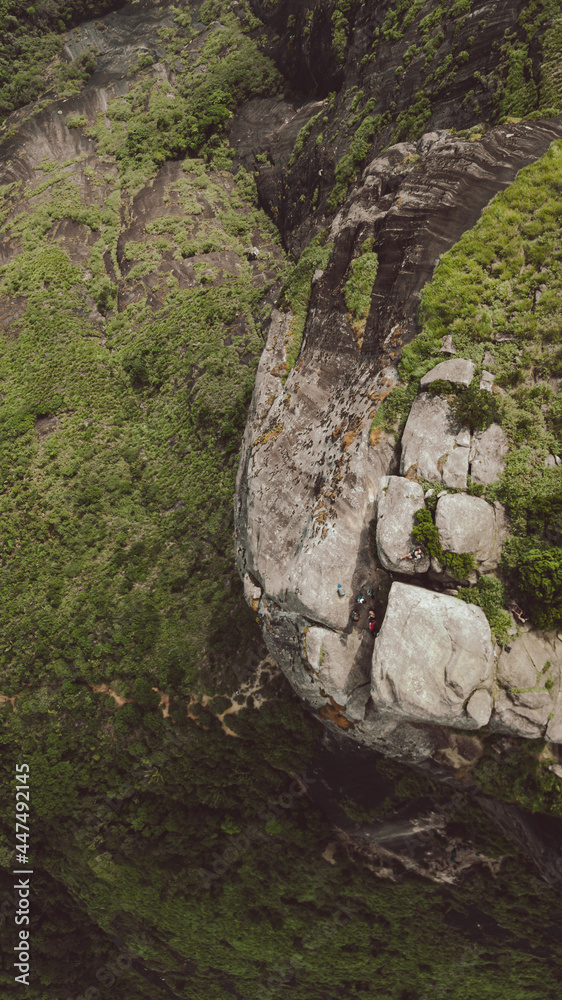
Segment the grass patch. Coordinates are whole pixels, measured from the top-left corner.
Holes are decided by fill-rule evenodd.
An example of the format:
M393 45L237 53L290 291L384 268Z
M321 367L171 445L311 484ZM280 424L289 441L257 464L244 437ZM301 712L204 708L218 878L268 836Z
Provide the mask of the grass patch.
M493 577L481 576L474 588L460 588L457 596L461 600L481 607L489 622L493 637L498 644L503 645L509 640L509 630L512 626L512 618L505 608L506 598L505 589L501 581Z
M287 303L293 314L287 345L286 363L288 371L294 366L298 358L302 342L312 287L312 279L315 271L326 267L332 251L332 244L327 242L328 230L324 230L315 237L301 255L298 261L294 266L283 288L280 301Z
M344 295L346 306L357 320L365 320L370 308L372 291L378 270L378 256L372 252L372 240L367 240L362 246L360 255L351 262L350 275L344 289Z

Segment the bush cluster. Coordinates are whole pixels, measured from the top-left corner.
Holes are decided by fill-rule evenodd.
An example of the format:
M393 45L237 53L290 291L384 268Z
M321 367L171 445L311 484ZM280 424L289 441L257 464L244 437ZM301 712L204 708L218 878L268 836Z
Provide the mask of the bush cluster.
M351 261L350 274L344 290L345 304L357 320L364 320L367 316L370 308L372 291L378 270L378 256L365 244L373 241L365 241L361 249L361 255Z
M505 543L502 553L502 567L537 627L548 629L562 621L562 547L553 545L528 538L514 536Z
M460 588L457 596L461 600L481 607L487 618L495 641L501 645L507 642L512 622L511 616L505 608L506 598L505 588L501 581L494 577L481 576L474 588Z

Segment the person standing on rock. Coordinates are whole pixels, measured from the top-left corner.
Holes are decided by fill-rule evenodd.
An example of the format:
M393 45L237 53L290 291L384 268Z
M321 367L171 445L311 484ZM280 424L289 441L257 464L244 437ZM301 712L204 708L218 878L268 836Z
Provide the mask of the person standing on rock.
M376 628L376 620L375 611L371 609L368 613L368 624L370 633L373 634Z

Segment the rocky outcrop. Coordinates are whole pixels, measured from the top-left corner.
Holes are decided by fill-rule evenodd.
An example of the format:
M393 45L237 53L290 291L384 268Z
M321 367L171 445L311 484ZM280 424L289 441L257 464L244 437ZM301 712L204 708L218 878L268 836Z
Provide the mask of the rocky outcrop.
M461 494L448 494L439 498L436 506L435 523L443 550L457 554L468 553L473 556L480 574L496 570L501 554L501 547L508 533L508 523L503 507L497 502L492 505L481 498Z
M506 528L501 510L467 495L468 483L489 485L501 474L507 451L506 437L498 424L473 434L454 419L448 399L425 391L439 378L465 388L478 378L486 391L498 391L487 374L488 359L478 376L473 362L457 357L454 333L442 337L443 356L454 355L425 374L399 444L371 423L383 398L396 383L401 348L416 336L420 293L442 255L477 221L485 204L562 135L562 116L483 128L471 141L449 131L475 122L462 98L475 85L484 121L493 105L492 89L482 84L482 67L489 74L498 66L492 47L517 15L512 4L485 4L459 28L454 42L467 50L467 65L430 97L426 135L394 127L383 115L411 107L421 63L416 55L408 65L394 56L420 40L411 25L397 42L383 31L379 6L350 4L346 82L337 98L325 98L338 62L317 79L311 71L313 43L318 47L318 67L328 59L326 24L336 7L314 3L306 13L294 0L287 23L265 0L252 0L254 11L275 30L274 51L295 84L314 88L307 127L290 152L300 111L288 117L256 147L242 137L237 153L243 159L259 153L257 185L261 201L278 225L287 248L297 254L323 229L330 258L314 275L300 353L294 368L286 363L295 322L288 312L274 311L258 375L239 467L235 515L237 556L241 574L248 572L264 591L258 608L267 642L296 690L335 724L350 731L357 740L409 760L423 760L444 748L454 756L448 723L406 719L394 702L367 695L372 667L363 610L357 623L349 619L359 590L375 589L374 607L380 623L396 578L419 583L441 600L454 581L434 562L401 559L412 545L414 514L424 506L420 480L426 479L463 495L439 498L440 541L445 551L474 554L478 572L495 572ZM355 110L353 84L372 99L371 116L382 115L362 171L333 216L329 198L350 150L346 123ZM354 260L367 239L379 262L367 315L360 323L350 312L345 293ZM467 693L454 725L480 727L496 715L489 699L504 697L496 679ZM443 25L443 45L452 44L452 24ZM245 114L257 114L257 104L250 101ZM379 41L370 55L375 26Z
M420 22L428 12L425 7L406 18L400 13L393 29L384 24L390 6L383 3L340 3L336 0L312 0L305 6L297 0L280 4L265 0L250 0L254 12L269 28L272 55L297 92L305 92L325 102L296 163L275 156L275 144L263 143L257 152L268 151L267 162L259 163L258 187L262 201L280 228L286 245L297 254L309 241L310 235L326 224L329 213L327 204L342 157L349 156L350 137L360 121L356 98L358 91L368 100L373 126L368 161L401 140L409 139L417 127L416 115L423 112L428 143L447 129L464 129L497 119L499 66L507 33L521 30L515 26L522 9L522 0L484 0L468 16L453 14L441 4L441 24L420 29ZM450 172L440 188L441 204L451 209L446 223L429 208L427 222L436 245L452 226L460 225L459 234L474 225L482 208L508 179L502 175L512 156L521 154L526 124L510 124L492 137L489 133L467 155L462 143L447 133L447 142L458 147L458 167L450 163ZM380 269L376 295L381 314L371 316L372 333L390 330L401 315L415 317L417 294L431 273L433 254L397 225L379 253ZM541 47L538 34L529 52L527 78L538 86L541 75ZM419 44L429 31L439 44L428 73L428 45ZM526 145L527 163L541 155L535 144L536 134L529 133ZM407 281L396 296L392 293L397 267L408 273ZM526 107L530 92L526 81L520 98ZM391 191L392 177L383 177L384 188ZM411 201L404 206L406 218L414 207ZM549 98L535 105L542 108L554 102ZM445 75L440 68L446 60L449 70ZM337 22L341 26L335 47ZM396 118L407 119L398 128ZM472 174L476 159L478 177ZM462 195L457 202L455 186Z
M453 419L449 402L444 397L421 393L413 403L402 438L401 474L408 477L419 477L432 481L437 481L450 488L466 489L468 474L475 484L487 485L495 481L503 470L508 448L507 438L501 427L494 423L485 430L471 434L468 428L462 427Z
M268 597L287 611L335 629L346 628L355 594L375 578L376 564L368 539L381 477L390 471L394 461L394 442L384 434L374 448L368 445L373 394L393 378L382 373L373 378L370 366L359 359L312 353L303 358L280 392L291 316L274 310L267 344L260 361L240 467L236 506L238 563L258 581ZM343 391L342 380L354 380L352 393ZM343 599L336 590L339 582L347 596Z
M311 670L318 680L322 690L339 706L342 702L347 716L354 720L363 719L370 681L370 646L364 633L338 634L327 629L312 627L305 630L304 641L307 660Z
M247 603L251 606L252 610L257 611L259 606L260 599L262 595L262 590L251 577L249 573L245 573L243 581L244 595Z
M470 431L456 422L452 416L449 402L443 397L422 393L415 400L409 415L402 437L401 474L409 478L421 478L431 481L443 482L443 486L464 489L467 485L469 454L471 440Z
M445 380L454 384L468 387L472 381L475 369L475 365L472 361L460 358L453 358L442 362L423 375L420 381L420 387L423 389L430 385L437 380Z
M387 610L381 630L375 641L372 676L372 698L376 705L413 721L428 722L465 728L477 728L480 717L487 723L492 709L493 649L489 624L481 609L449 596L395 582L391 588ZM471 702L477 693L478 697L471 708Z
M417 511L425 508L423 488L416 482L395 475L381 478L380 485L381 494L377 503L376 534L377 555L383 568L398 573L411 575L428 572L430 561L426 555L419 559L407 558L411 553L413 540L412 531L415 521L414 516Z
M504 433L497 424L474 434L454 421L448 399L422 391L415 400L398 449L392 436L370 425L379 404L398 379L395 365L400 346L415 332L416 293L442 253L457 237L466 221L467 190L481 198L484 174L492 192L505 184L530 153L532 136L538 156L547 137L562 131L562 120L527 124L524 132L513 125L508 141L502 129L491 130L482 143L472 143L441 133L394 146L369 164L329 229L330 259L313 281L302 347L296 366L288 371L287 354L293 330L291 313L274 310L258 373L239 467L235 516L237 556L241 573L249 573L262 592L258 610L269 648L296 690L329 724L346 730L358 741L414 762L445 753L456 759L450 728L471 729L508 724L521 735L531 735L529 722L496 677L494 657L480 632L480 653L463 644L467 678L455 690L443 678L431 709L420 706L394 696L379 650L390 648L386 596L390 590L397 622L394 576L422 581L426 589L412 588L442 608L444 599L453 600L461 620L484 622L482 613L444 593L452 578L428 570L427 559L417 564L401 558L411 546L414 513L424 506L419 477L462 492L438 498L440 541L445 551L474 554L479 572L495 571L506 529L501 509L466 493L469 473L473 482L492 483L502 469L507 447ZM344 304L342 292L356 248L371 236L380 262L361 343ZM380 681L374 682L372 652L364 611L357 623L349 620L358 592L374 589L373 607L382 626L377 646ZM453 358L435 377L449 373L466 385L474 376L462 359ZM535 731L544 732L557 713L550 720L543 714ZM443 642L453 648L448 626L441 623ZM402 253L402 241L416 249ZM387 255L393 242L392 268Z
M562 742L562 700L560 693L562 666L562 641L555 632L539 634L527 630L512 641L511 646L504 648L499 655L497 671L497 690L493 728L499 731L534 737L545 735L554 742Z
M508 451L508 443L505 433L498 424L494 423L484 431L477 431L473 436L469 455L470 473L473 484L488 485L496 480L504 469L504 460Z
M495 481L503 470L508 448L506 435L499 425L494 423L485 430L471 434L468 428L460 426L453 418L448 400L441 396L421 393L414 402L402 437L401 474L409 478L416 477L439 482L448 488L466 489L468 474L475 484L487 485Z

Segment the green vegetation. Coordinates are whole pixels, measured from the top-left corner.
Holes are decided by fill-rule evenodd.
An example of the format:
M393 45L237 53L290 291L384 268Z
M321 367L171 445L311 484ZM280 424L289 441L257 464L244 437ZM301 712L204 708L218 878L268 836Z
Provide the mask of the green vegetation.
M542 628L560 621L560 551L559 526L562 522L562 478L558 467L548 464L549 455L562 453L562 428L560 396L551 383L562 375L562 300L555 294L562 282L562 266L558 250L560 237L562 143L556 141L542 160L520 172L515 182L489 204L480 221L441 260L431 281L422 292L420 311L421 333L403 352L399 368L401 384L391 392L376 418L376 425L403 425L423 374L441 360L441 340L450 333L459 356L471 358L481 367L487 350L486 364L501 392L486 393L477 388L478 376L470 387L453 395L455 415L476 430L497 419L509 437L510 449L502 476L484 492L488 500L500 499L509 512L513 537L503 549L506 581Z
M116 677L127 694L136 676L150 677L154 686L187 692L198 686L201 666L242 645L247 616L239 614L226 630L217 624L240 601L231 554L231 504L238 447L262 342L254 321L264 287L254 291L241 240L256 239L261 225L267 241L270 233L260 214L243 197L244 175L237 186L212 179L201 161L188 161L175 186L187 206L200 192L236 213L237 237L228 234L229 214L204 225L222 251L238 253L239 277L211 269L201 261L200 283L182 291L160 278L161 307L154 313L141 283L139 300L116 315L112 311L116 288L97 269L113 222L112 211L83 206L71 180L51 177L38 208L3 229L21 236L23 251L1 271L1 294L23 296L28 305L15 338L5 338L0 366L3 400L0 410L2 499L0 504L3 550L1 627L11 642L2 655L4 693L16 693L25 683L40 684L47 678L86 678L93 683ZM149 223L146 242L125 246L125 258L141 261L126 277L130 285L148 271L157 272L161 255L191 251L190 241L204 243L195 216L174 216L175 229L162 218L160 227ZM99 236L83 268L73 265L58 242L45 242L45 231L59 218L72 218ZM84 299L88 289L107 311L104 331L87 317ZM89 262L91 278L83 277Z
M522 538L517 536L509 539L505 545L502 554L502 567L509 576L517 592L522 595L534 622L540 627L547 628L562 620L562 547L528 538Z
M233 102L276 81L275 70L225 14L226 27L209 34L202 52L210 70L181 107L182 98L167 99L171 89L147 73L107 109L110 129L101 116L95 128L100 155L117 161L120 173L91 174L93 200L86 206L72 175L81 163L44 164L44 178L21 192L18 183L1 191L4 238L20 240L22 251L0 270L0 295L16 297L25 305L15 336L4 338L1 360L0 453L2 548L0 628L11 638L0 659L4 668L3 693L16 693L24 685L80 678L96 684L112 678L125 696L132 693L135 676L149 678L152 686L188 693L228 661L243 655L250 615L243 606L226 629L217 623L241 604L240 589L232 562L231 507L237 452L261 346L258 307L283 264L270 223L254 206L255 183L244 171L224 180L207 169L202 159L187 159L163 200L175 198L180 210L148 221L142 240L126 242L121 259L116 251L129 188L136 190L185 142L202 145L209 160L226 159L218 134ZM90 256L76 265L50 233L57 220L69 220L83 228ZM180 289L166 262L194 257L192 287ZM131 304L115 313L120 269L125 266ZM256 242L270 248L253 268L246 261L245 247ZM148 304L144 276L156 275L157 312ZM185 30L166 36L171 55L185 44ZM209 144L209 120L202 118L204 102L208 116L220 105ZM223 266L230 253L237 262L234 272ZM84 125L80 116L66 120L69 127ZM259 273L263 282L253 287L253 273Z
M148 968L157 968L173 991L213 999L234 991L253 1000L280 995L286 983L300 1000L341 997L344 986L359 998L371 998L374 977L382 1000L402 1000L405 988L416 997L442 981L455 1000L471 994L489 1000L555 999L562 958L550 935L554 895L546 885L538 894L532 871L519 856L504 859L490 894L490 872L477 866L459 886L438 887L431 881L410 876L396 883L378 877L337 844L331 864L324 857L333 830L293 776L305 774L318 730L283 683L273 678L265 683L266 705L225 717L239 738L225 735L212 712L197 705L197 721L186 717L186 700L174 698L166 721L138 685L136 700L120 709L108 695L96 695L79 682L65 681L53 690L27 691L18 698L18 713L3 707L2 782L7 789L13 780L13 753L29 762L33 781L34 866L37 895L33 934L41 979L41 1000L54 1000L72 985L73 996L104 983L97 973L108 965L120 1000L154 997L124 959L132 954ZM420 795L437 794L431 782L388 760L376 765L379 775L394 786L378 815ZM455 835L474 837L480 851L511 851L476 808L465 804L453 818ZM468 941L463 922L474 919L474 909L502 926L502 934L485 938L486 962L458 961ZM516 947L522 936L547 952L538 984L536 953ZM3 851L11 845L12 824L2 816ZM0 970L0 980L8 990L13 971ZM53 920L59 932L54 953L47 950L53 942ZM72 921L65 934L62 913Z
M113 155L118 163L122 184L127 190L136 191L155 174L165 160L185 153L202 155L209 161L218 154L223 158L218 168L229 168L230 157L225 159L223 133L235 107L247 97L276 93L281 79L271 60L262 54L256 41L244 34L236 16L223 4L220 24L210 33L193 65L182 63L184 70L180 75L177 89L149 72L151 66L140 61L136 68L137 75L127 94L110 102L106 115L100 113L88 134L96 138L100 155ZM185 46L186 31L179 26L166 48L168 58L179 56Z
M327 205L328 211L334 211L344 199L349 185L356 177L360 166L364 160L370 148L374 138L382 128L387 118L381 115L373 117L368 114L356 130L347 153L343 156L337 165L335 173L335 184L328 199Z
M474 567L474 558L469 552L460 554L444 551L440 542L438 531L434 523L430 510L421 509L415 513L415 525L411 532L414 540L422 545L429 556L436 559L440 564L448 570L450 574L462 581Z
M351 4L351 0L338 0L337 6L332 15L332 48L337 62L343 65L345 57L345 51L348 39L349 27L349 23L345 15Z
M407 28L411 25L418 14L424 6L426 0L397 0L394 6L387 11L381 30L383 37L387 40L395 42L400 40Z
M88 124L88 120L85 115L78 114L74 115L70 115L66 120L66 124L68 128L75 128L86 127Z
M485 753L474 772L474 779L484 792L503 801L513 802L534 813L539 812L562 818L562 789L560 780L549 768L551 757L545 750L545 744L540 740L514 740L499 752L492 741L487 745Z
M360 256L351 261L350 276L345 286L344 292L345 302L348 308L357 320L364 320L367 316L370 308L372 291L378 269L378 257L372 250L373 240L366 240L362 246Z
M498 419L499 411L497 397L492 393L484 389L480 389L477 380L473 380L470 386L465 387L454 395L452 402L451 411L456 421L463 426L468 426L472 432L486 429Z
M451 412L457 423L469 427L472 432L484 430L497 420L499 414L497 397L488 390L479 388L479 380L474 378L469 387L451 383L443 379L437 379L428 386L428 391L434 395L441 395L447 397L451 407Z
M512 625L512 618L505 608L506 599L505 588L499 579L482 575L474 588L460 588L457 595L459 599L478 606L482 608L490 625L492 635L496 642L502 645L508 641L509 631Z
M66 96L80 89L80 84L87 80L95 68L95 56L91 53L85 53L72 63L59 62L55 71L49 81L49 66L64 46L64 31L83 20L104 14L116 7L110 0L52 0L31 5L25 0L3 0L0 9L0 122L16 109L38 98L47 89L47 80L60 96Z
M490 855L506 854L493 883L483 867L451 887L406 874L394 883L353 855L301 785L322 729L271 668L255 673L265 654L253 614L244 604L232 552L232 500L238 451L270 303L284 279L283 301L294 315L286 364L298 360L315 269L327 267L332 248L322 231L288 272L273 228L257 207L254 177L239 169L235 177L225 129L239 101L275 92L281 79L261 49L262 27L244 0L236 17L226 0L205 0L192 14L211 29L198 47L189 7L174 8L175 24L161 30L157 57L175 69L173 87L141 51L132 69L128 89L94 122L69 114L67 128L90 128L99 161L43 162L33 178L0 188L0 227L5 249L0 275L0 303L9 319L0 349L0 607L2 694L16 699L0 703L0 770L3 801L13 801L15 762L27 761L32 774L33 1000L85 999L154 1000L155 984L137 970L152 970L179 996L273 1000L286 994L301 1000L372 999L407 1000L445 992L454 1000L556 1000L562 957L551 927L556 898L467 798L458 806L451 835L469 839ZM404 354L402 382L385 403L388 419L404 417L422 373L438 359L441 328L451 330L461 349L481 363L490 344L502 397L460 392L454 399L475 428L491 398L513 446L497 496L508 495L515 533L504 554L520 590L535 588L537 605L556 611L560 549L551 541L560 501L558 471L543 464L562 431L562 410L548 380L561 375L558 302L549 291L558 275L559 159L495 230L484 230L456 269L444 264L440 294L428 292L423 334ZM57 63L63 28L86 14L78 6L23 8L6 0L2 8L1 114L44 92L75 93L94 69L93 52L70 64ZM479 766L477 782L493 794L560 816L559 792L537 753L514 765L504 787L488 753ZM337 207L382 127L412 129L428 109L416 100L412 121L374 115L374 100L358 92L349 102L360 123L338 165L331 205ZM433 782L391 761L373 766L392 787L374 814L381 817L419 796L440 798ZM358 324L367 314L378 261L368 242L351 265L344 300ZM501 583L484 578L465 596L481 604L498 636L503 623ZM1 892L12 892L14 816L6 809L0 819ZM426 58L434 52L445 16L466 16L469 0L456 0L422 23ZM344 56L353 4L339 0L332 23L334 54ZM384 21L387 41L425 13L417 2L395 4L400 17ZM459 282L469 311L443 319ZM13 923L0 914L3 955L13 953ZM498 937L475 935L475 912L499 927ZM359 821L373 814L363 803L346 804ZM13 967L0 968L5 994L13 988ZM436 545L432 518L416 526ZM494 333L513 329L514 341L495 344ZM500 268L484 256L497 239ZM312 134L311 122L297 149L297 157Z
M291 168L300 155L305 144L315 124L322 117L322 110L315 115L313 115L305 125L301 129L298 134L288 166Z
M302 253L299 259L294 266L282 290L280 303L287 303L293 314L287 347L286 358L287 369L290 370L296 363L301 348L311 291L314 272L318 269L324 269L327 265L331 254L332 244L327 242L328 231L324 230L316 236Z
M354 144L345 149L336 165L335 184L327 203L328 211L334 211L343 200L346 192L371 149L404 141L416 142L430 125L435 101L444 88L452 84L460 67L468 63L475 36L462 34L474 5L472 0L448 0L428 6L424 0L396 0L386 5L381 29L375 29L372 51L363 56L362 65L380 62L379 71L384 72L389 44L393 46L393 60L397 93L383 106L374 98L369 99L374 110L378 105L379 113L364 118L355 134ZM557 0L527 0L512 32L507 31L500 47L495 69L485 77L475 65L473 72L474 87L468 88L461 106L472 105L475 114L481 115L478 100L486 107L483 116L490 124L516 117L556 114L562 104L562 80L559 69L562 40L562 18ZM342 124L349 128L355 126L355 102L350 109L342 110L326 132L336 140ZM425 56L421 79L414 84L407 69L422 51ZM417 42L408 44L404 34L415 25ZM339 7L332 15L333 23L343 23ZM477 27L478 33L488 30L486 20L482 18ZM342 34L338 51L343 59ZM380 50L380 39L388 44ZM465 47L460 49L461 37Z
M547 114L556 114L562 105L562 82L559 71L562 36L562 20L558 0L530 0L520 14L516 28L511 32L507 30L504 37L499 64L494 74L495 98L500 121L513 117L519 118L532 113L537 109L545 109ZM539 36L542 53L540 64L540 82L536 83L530 47L535 44Z
M431 105L427 96L423 92L418 94L410 107L398 115L396 122L396 127L389 144L405 141L415 141L421 137L431 116Z

